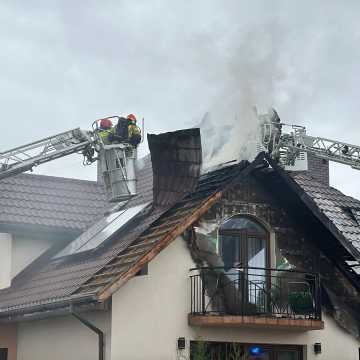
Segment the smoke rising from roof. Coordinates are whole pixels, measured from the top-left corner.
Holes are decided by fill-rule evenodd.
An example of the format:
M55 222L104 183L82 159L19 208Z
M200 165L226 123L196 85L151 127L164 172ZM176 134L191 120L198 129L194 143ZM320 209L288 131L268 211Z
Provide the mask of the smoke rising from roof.
M286 85L290 74L286 71L287 65L282 57L283 51L282 47L286 40L283 28L278 22L272 21L244 33L239 32L227 55L223 81L218 82L222 87L217 99L201 120L200 125L202 131L204 168L210 167L227 161L244 159L251 160L255 157L258 127L257 118L253 106L259 106L261 111L266 111L268 107L287 99L290 95Z
M220 135L222 124L233 123L236 113L240 138L248 126L246 114L252 114L252 105L258 105L262 111L273 105L284 122L308 126L309 133L358 144L360 104L358 100L360 77L360 24L358 20L360 5L358 0L340 1L229 0L167 1L96 1L82 2L51 0L44 2L30 0L23 2L14 0L0 2L0 37L2 44L0 96L2 151L78 126L87 130L92 120L106 115L133 113L145 118L146 132L153 133L172 131L197 125L208 111L215 134ZM96 179L95 167L81 167L78 155L37 167L37 173ZM333 184L360 197L356 179L359 172L341 165L332 175ZM146 152L143 144L138 151L142 156ZM21 130L15 132L9 121ZM232 143L238 146L236 136Z

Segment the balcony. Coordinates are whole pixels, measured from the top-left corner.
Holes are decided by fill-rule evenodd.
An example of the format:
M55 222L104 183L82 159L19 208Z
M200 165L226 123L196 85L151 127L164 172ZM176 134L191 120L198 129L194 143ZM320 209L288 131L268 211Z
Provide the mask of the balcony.
M324 328L324 324L321 319L321 299L319 274L289 270L283 270L267 268L245 267L238 267L233 269L215 268L197 268L191 269L190 281L191 291L191 311L189 315L189 324L193 326L234 327L245 327L296 330L300 331L319 330Z

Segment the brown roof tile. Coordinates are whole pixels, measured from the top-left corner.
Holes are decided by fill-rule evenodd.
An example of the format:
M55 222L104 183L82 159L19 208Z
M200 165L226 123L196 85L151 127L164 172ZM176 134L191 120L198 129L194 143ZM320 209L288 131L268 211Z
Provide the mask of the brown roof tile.
M98 218L102 216L108 205L103 187L96 182L40 175L26 174L23 174L4 179L0 181L0 225L29 225L44 226L48 228L59 229L83 230Z

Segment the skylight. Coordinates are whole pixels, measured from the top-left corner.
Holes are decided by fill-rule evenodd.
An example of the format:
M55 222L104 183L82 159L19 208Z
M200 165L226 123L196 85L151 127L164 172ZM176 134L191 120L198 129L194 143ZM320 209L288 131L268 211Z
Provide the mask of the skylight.
M146 203L113 213L103 218L92 226L67 246L59 253L54 257L56 258L79 253L97 248L101 244L112 236L147 207L150 203Z

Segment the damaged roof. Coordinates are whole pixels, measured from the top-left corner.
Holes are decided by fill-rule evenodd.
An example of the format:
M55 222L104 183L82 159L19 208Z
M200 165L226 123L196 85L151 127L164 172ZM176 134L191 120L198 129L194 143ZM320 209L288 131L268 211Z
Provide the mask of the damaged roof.
M319 248L355 287L360 290L360 277L356 270L360 268L360 253L359 249L360 239L360 225L356 217L360 201L345 195L338 190L319 182L308 173L298 172L287 172L277 165L267 154L262 154L263 159L269 164L269 169L255 174L266 188L274 194L282 206L307 233L316 243Z
M30 312L43 307L50 308L64 302L77 301L83 299L95 298L101 301L107 298L126 281L136 274L142 267L173 240L180 235L212 205L221 197L221 190L239 175L246 164L242 164L207 174L202 176L195 191L169 209L155 207L149 213L138 218L131 228L123 234L119 234L117 240L103 250L84 257L70 256L62 260L52 260L35 272L18 280L11 288L0 291L0 317L8 314ZM148 166L146 170L152 170Z
M273 178L286 180L282 185L286 186L293 196L296 186L296 193L301 201L306 200L307 212L317 211L321 215L324 226L336 227L337 230L352 247L356 247L359 240L357 231L360 227L347 213L347 207L357 209L359 201L348 197L336 190L325 185L318 183L304 174L288 174L274 164L269 164L269 160L262 152L252 163L244 162L224 167L202 175L192 191L171 203L164 205L153 206L148 212L136 217L126 229L122 229L111 242L106 243L103 247L84 256L73 255L60 259L49 259L33 271L25 272L23 276L15 281L11 288L0 291L0 318L30 313L63 306L70 303L93 302L104 301L132 277L136 274L164 248L193 224L222 198L223 194L234 184L244 177L267 170ZM129 202L131 206L149 201L152 197L152 164L147 158L139 172L139 195ZM335 219L335 213L340 214L341 222ZM189 169L197 162L189 164ZM326 217L328 223L323 222ZM179 193L184 194L183 189Z
M0 227L9 226L11 225L16 226L22 225L42 227L53 230L69 230L82 231L98 218L102 216L108 205L105 192L103 186L93 181L89 181L49 176L28 174L22 174L16 176L7 178L0 181Z
M170 196L175 202L163 204L152 206L146 214L141 214L133 219L130 226L120 230L112 240L100 248L86 254L72 255L55 260L52 253L35 268L25 272L13 282L11 288L0 291L0 316L11 313L31 311L35 308L53 305L57 306L64 301L75 301L96 296L113 281L120 278L123 273L132 274L139 265L138 259L146 256L149 261L149 253L157 246L164 247L164 240L169 241L174 238L167 233L173 234L175 219L165 225L158 222L176 202L184 197L183 184L177 184L177 195ZM202 151L199 145L200 134L199 129L191 129L177 132L173 134L178 140L172 150L177 156L182 169L183 178L188 173L190 177L199 176L201 164L201 157L197 154ZM152 165L149 158L143 160L138 171L138 195L127 204L128 207L147 202L153 198ZM184 206L183 219L202 203L209 193L205 192L200 197L196 196L196 202L190 206ZM161 187L157 190L165 195L168 189ZM193 159L185 153L196 151ZM191 179L194 188L198 181L198 177L196 183ZM195 138L193 142L185 137ZM181 218L173 214L177 221ZM170 187L173 179L170 175ZM184 181L185 186L190 182ZM154 174L158 173L155 167ZM187 146L191 143L195 146ZM161 141L156 142L161 145Z

